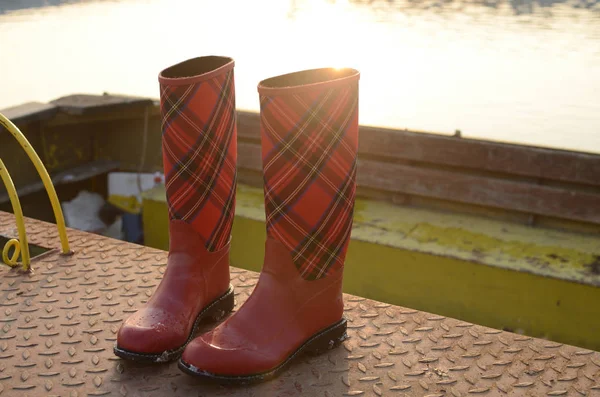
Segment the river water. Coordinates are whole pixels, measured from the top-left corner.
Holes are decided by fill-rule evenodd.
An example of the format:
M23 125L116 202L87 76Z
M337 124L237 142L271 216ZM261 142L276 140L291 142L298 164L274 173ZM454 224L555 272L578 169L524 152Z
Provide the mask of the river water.
M361 70L360 123L449 134L459 130L467 137L600 153L600 0L381 0L365 1L311 0L110 0L69 1L53 0L0 0L0 108L28 101L45 101L73 93L118 93L158 97L157 74L161 69L186 58L209 54L228 55L236 59L237 104L240 109L258 110L257 83L264 78L301 69L326 66L348 66Z

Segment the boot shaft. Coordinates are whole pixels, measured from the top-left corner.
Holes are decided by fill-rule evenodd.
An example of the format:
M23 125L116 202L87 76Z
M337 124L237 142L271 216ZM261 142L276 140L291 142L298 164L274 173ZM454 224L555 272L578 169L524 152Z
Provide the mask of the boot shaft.
M342 269L351 232L355 196L358 136L358 87L359 73L352 69L315 69L279 76L262 81L258 88L260 96L262 147L267 234L282 243L289 250L296 268L306 280L315 280Z
M182 220L192 225L209 251L218 250L228 243L232 226L235 204L237 141L233 60L226 57L208 56L188 60L165 69L159 74L162 123L162 143L166 190L170 219Z

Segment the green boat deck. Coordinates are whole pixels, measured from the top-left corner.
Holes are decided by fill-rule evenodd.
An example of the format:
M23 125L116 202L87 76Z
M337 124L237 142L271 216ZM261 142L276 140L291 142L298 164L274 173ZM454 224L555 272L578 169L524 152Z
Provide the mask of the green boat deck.
M47 223L27 218L27 229L31 244L51 250L33 259L33 274L22 274L4 267L0 271L0 396L106 396L290 396L299 395L322 396L505 396L600 396L600 353L576 347L489 328L441 316L379 302L352 295L345 295L345 315L349 322L349 337L341 347L319 357L303 357L282 376L270 382L250 387L229 388L202 383L180 372L175 364L152 366L129 363L114 356L112 350L121 321L147 300L160 280L167 258L167 252L73 230L67 231L75 254L61 257L56 227ZM232 268L232 278L238 308L251 292L259 276L255 272ZM13 214L0 213L0 235L11 237L16 233Z

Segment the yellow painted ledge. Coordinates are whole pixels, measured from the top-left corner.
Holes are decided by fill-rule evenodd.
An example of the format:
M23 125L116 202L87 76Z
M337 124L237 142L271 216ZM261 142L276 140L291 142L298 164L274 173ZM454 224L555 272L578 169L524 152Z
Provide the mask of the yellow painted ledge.
M408 208L380 202L357 200L353 233L345 267L344 290L348 293L456 318L496 328L504 328L529 335L600 350L600 245L600 239L596 237L528 227L474 217ZM240 185L238 191L231 255L232 265L256 271L262 266L265 235L263 193L261 189ZM146 245L168 249L168 224L164 190L159 188L147 193L144 199L144 218Z
M382 202L358 199L356 203L352 239L402 249L447 257L545 276L600 286L600 237L529 227L469 216L442 213L399 206ZM239 186L236 215L263 222L265 220L262 190L245 186Z

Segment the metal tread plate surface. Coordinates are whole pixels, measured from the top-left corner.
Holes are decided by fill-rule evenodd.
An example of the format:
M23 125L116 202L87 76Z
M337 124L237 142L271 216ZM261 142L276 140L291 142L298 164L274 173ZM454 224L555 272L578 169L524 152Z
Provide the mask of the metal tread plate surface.
M143 365L120 360L112 351L121 322L151 296L164 271L168 253L69 229L74 256L61 256L56 249L33 259L34 274L24 275L4 267L0 268L0 396L209 396L389 396L600 396L600 353L575 347L496 330L440 316L395 306L349 295L345 296L345 315L349 322L349 338L342 346L318 357L302 357L278 379L255 386L235 388L204 384L180 372L175 363L164 365ZM27 227L30 243L49 248L60 247L55 226L28 218ZM232 283L235 288L237 308L249 296L258 278L257 273L232 268ZM17 235L13 215L0 212L0 235L11 237Z

